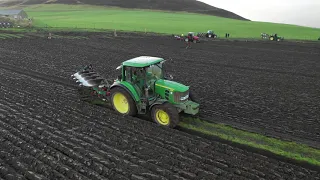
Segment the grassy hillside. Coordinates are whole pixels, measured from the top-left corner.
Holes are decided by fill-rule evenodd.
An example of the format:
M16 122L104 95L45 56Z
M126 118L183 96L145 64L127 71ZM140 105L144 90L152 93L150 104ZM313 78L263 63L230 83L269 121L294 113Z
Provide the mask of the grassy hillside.
M2 4L8 6L13 6L18 4L21 5L48 4L52 3L59 4L80 4L106 6L114 6L123 8L127 8L152 9L156 10L177 11L182 11L196 13L207 14L216 16L229 18L243 20L248 20L240 16L231 12L218 8L209 5L195 0L0 0L5 3Z
M46 24L53 27L74 28L92 28L114 29L132 31L145 31L145 27L150 32L156 32L172 34L178 34L185 33L189 31L204 32L209 29L214 30L218 35L222 36L226 33L230 33L231 37L242 38L259 38L261 32L272 33L277 33L287 39L307 39L316 40L320 34L320 29L289 25L269 23L235 20L231 19L199 14L166 12L148 10L111 8L107 8L100 6L76 5L70 5L52 4L50 5L38 5L30 6L25 9L29 16L34 18L35 25L39 27L44 27Z

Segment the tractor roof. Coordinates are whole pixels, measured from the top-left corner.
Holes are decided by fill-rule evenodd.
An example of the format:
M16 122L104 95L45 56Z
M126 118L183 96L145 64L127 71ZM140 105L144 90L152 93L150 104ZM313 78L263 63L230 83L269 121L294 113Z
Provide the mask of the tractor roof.
M141 57L138 57L131 59L128 60L123 62L122 65L126 66L137 67L144 67L152 65L152 64L156 64L162 61L164 61L164 59L159 57L143 56L139 56Z

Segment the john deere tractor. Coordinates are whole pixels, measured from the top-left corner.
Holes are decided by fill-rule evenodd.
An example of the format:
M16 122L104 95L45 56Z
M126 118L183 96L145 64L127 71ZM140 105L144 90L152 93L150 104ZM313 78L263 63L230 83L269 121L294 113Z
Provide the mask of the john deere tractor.
M139 114L149 115L153 121L160 125L173 128L179 123L179 118L181 113L196 115L199 111L199 104L193 101L189 95L189 87L180 83L172 81L172 76L168 77L165 74L164 64L165 60L163 58L146 56L140 56L123 62L117 69L121 71L121 72L117 79L105 79L93 70L92 65L87 66L71 76L76 80L79 85L79 92L82 99L98 98L112 106L114 110L123 115L135 116Z
M285 38L277 35L278 34L274 34L269 36L269 40L274 41L283 41L284 39Z

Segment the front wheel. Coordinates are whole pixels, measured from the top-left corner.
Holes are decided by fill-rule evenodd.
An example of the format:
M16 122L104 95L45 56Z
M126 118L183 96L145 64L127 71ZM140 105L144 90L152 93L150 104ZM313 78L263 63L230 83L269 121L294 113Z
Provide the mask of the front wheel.
M159 125L169 127L169 128L173 128L177 126L179 122L179 113L176 108L172 105L168 103L163 103L165 104L156 105L152 107L151 114L152 119Z
M194 102L196 103L200 103L199 100L200 99L196 96L198 95L196 95L190 91L189 94L189 99Z
M130 94L124 89L120 87L116 87L112 89L111 90L111 100L113 108L119 113L123 115L135 116L137 114L137 110L136 105Z

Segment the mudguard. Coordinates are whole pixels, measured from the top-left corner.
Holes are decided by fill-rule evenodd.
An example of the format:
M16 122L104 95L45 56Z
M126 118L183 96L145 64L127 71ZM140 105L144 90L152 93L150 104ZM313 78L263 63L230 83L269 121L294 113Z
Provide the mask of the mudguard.
M139 102L140 100L140 96L139 98L138 94L135 89L130 83L126 82L120 82L122 83L115 81L117 82L115 82L111 85L110 90L115 87L121 87L127 91L136 102Z
M152 107L156 105L160 105L166 102L168 102L168 101L164 99L161 99L159 100L154 103L149 107L149 111L151 111Z

